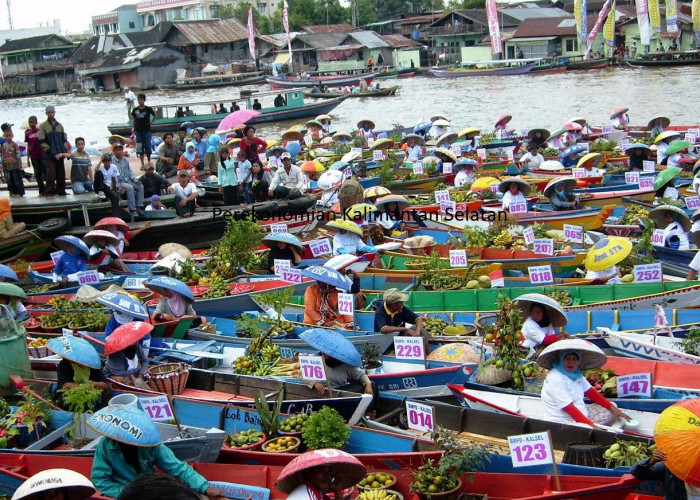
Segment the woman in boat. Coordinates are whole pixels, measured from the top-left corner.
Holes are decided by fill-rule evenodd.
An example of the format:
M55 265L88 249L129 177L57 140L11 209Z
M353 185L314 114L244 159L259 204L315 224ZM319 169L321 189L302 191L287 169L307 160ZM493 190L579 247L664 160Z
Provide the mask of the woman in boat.
M569 210L573 210L580 207L579 201L573 191L576 185L576 180L568 177L553 180L544 188L545 196L548 196L553 209L557 211Z
M207 322L205 318L197 316L193 306L194 296L189 287L181 281L174 278L166 277L159 277L144 282L145 286L162 296L154 312L151 316L154 321L158 322L173 321L184 316L194 316L195 318L192 324L195 327Z
M274 273L274 260L288 260L293 267L298 266L301 262L301 252L303 252L303 246L297 237L289 233L276 233L272 234L268 234L261 242L270 248L268 255L268 268L269 272Z
M667 159L666 151L671 143L672 142L680 137L680 133L673 131L668 131L660 133L655 139L654 143L656 147L656 157L657 165L666 165Z
M471 126L470 128L464 129L460 134L464 134L464 141L461 145L462 152L463 154L475 152L480 148L480 145L478 137L480 132L480 130Z
M244 135L239 144L240 151L245 151L246 155L246 158L251 164L256 161L260 161L259 155L267 149L267 142L255 135L256 130L252 125L247 125L243 131Z
M579 161L581 157L580 155L585 151L585 147L580 145L573 145L575 146L567 147L561 154L561 163L564 168L568 169L576 166Z
M378 212L370 216L382 229L384 236L390 236L393 231L406 231L406 225L401 211L405 209L411 204L408 200L402 196L389 194L380 198L376 201L376 205Z
M357 125L358 129L358 135L363 139L363 143L367 143L367 140L371 138L374 139L374 132L375 124L372 120L364 119L359 121Z
M74 236L66 235L55 238L55 244L64 252L59 259L53 271L53 278L54 282L59 282L66 283L69 281L77 281L77 273L83 271L87 270L87 260L90 252L88 246L81 240Z
M605 175L605 170L597 168L603 159L602 155L598 153L588 153L581 158L577 164L577 168L584 168L584 177L599 177Z
M344 315L339 313L338 308L338 291L336 287L318 280L315 284L309 286L306 290L304 296L304 323L309 324L329 327L352 328L354 324L354 319L352 315ZM356 290L359 292L359 285ZM359 283L359 276L357 280Z
M661 483L663 487L664 495L664 500L687 500L685 499L697 500L700 496L700 488L686 483L669 471L664 462L666 461L666 453L656 448L652 453L652 456L641 461L633 465L630 470L631 474L638 479L646 481L657 481Z
M44 470L28 478L14 493L11 500L80 500L87 499L95 493L95 488L90 480L82 474L68 469L59 468Z
M369 378L360 364L356 366L337 359L322 351L321 354L324 359L326 367L326 378L332 390L340 390L373 395L376 393L376 385ZM321 382L306 382L307 386L314 389L321 395L325 394L327 389L326 385Z
M447 132L450 127L450 123L445 117L437 116L432 122L432 126L428 132L428 136L432 139L436 140L440 137Z
M513 133L513 130L508 130L506 126L508 122L512 119L512 115L506 114L499 117L495 124L495 130L497 139L501 139L510 135Z
M125 248L129 247L131 239L133 239L149 228L151 225L151 220L146 222L143 227L135 230L130 230L129 226L121 218L109 217L100 220L94 225L94 229L103 229L113 234L118 240L117 250L121 253L123 253ZM159 201L160 197L157 198Z
M664 199L664 198L676 201L681 198L680 194L678 190L675 186L675 176L670 179L655 192L655 197L658 198Z
M195 143L191 141L186 144L186 150L180 157L178 164L178 172L186 171L194 183L198 182L197 169L197 165L200 159L195 147Z
M151 419L144 411L132 406L120 405L113 405L94 414L90 420L94 423L94 427L103 437L96 447L91 473L91 477L96 488L106 497L117 498L126 486L140 476L154 473L156 466L165 473L175 477L197 492L213 499L225 498L223 494L210 486L208 481L185 462L178 460L170 449L163 444L158 429Z
M663 230L664 240L664 246L680 250L687 250L691 247L687 231L691 230L691 221L682 209L669 205L662 205L655 208L649 212L649 217L655 221L656 227Z
M619 130L627 130L629 126L629 119L628 108L624 107L615 109L610 117L612 124L613 128Z
M522 328L522 347L533 349L537 352L559 340L571 338L567 333L556 333L555 328L566 326L567 320L566 313L556 301L542 294L531 293L523 295L515 299L527 318L524 322Z
M498 189L503 193L502 210L510 212L510 207L515 204L526 203L525 195L529 194L531 189L529 185L524 179L512 178L501 182Z
M260 162L255 162L252 164L251 175L252 180L250 194L255 202L268 201L268 194L269 186L272 180L272 176L269 170L265 169Z
M84 239L85 243L90 247L88 264L97 267L100 272L108 272L114 269L125 272L129 272L129 270L121 259L121 253L118 249L118 240L113 234L107 231L99 229L95 229L85 234Z
M629 167L630 171L642 171L644 166L644 161L648 160L651 152L650 148L646 144L640 143L636 143L629 146L625 152L629 157Z
M220 142L220 136L217 134L211 134L208 139L208 146L203 160L204 162L204 172L208 175L216 175L218 171L218 165L220 160L219 156Z
M310 120L305 123L307 129L307 133L311 138L314 143L319 143L325 136L323 129L323 125L320 121L316 120Z
M588 409L584 403L584 397L608 410L616 420L624 418L628 421L632 419L620 410L591 386L586 379L581 370L596 368L604 365L608 357L598 348L588 341L577 339L564 339L549 346L538 356L537 362L540 367L549 370L541 391L541 398L544 409L545 420L552 422L565 423L583 423L596 427L595 423L590 419Z
M455 176L454 183L455 188L461 188L468 184L473 183L476 179L474 170L477 163L475 160L463 158L453 164L453 171L458 172Z
M666 128L670 125L670 119L663 117L656 117L651 120L648 124L648 128L650 128L650 137L655 138L659 135L664 132Z
M599 240L588 252L586 256L585 264L587 271L584 279L592 280L591 284L617 284L621 283L621 275L617 265L621 262L628 256L632 249L632 245L629 239L609 236Z
M27 315L27 311L20 299L26 299L27 297L25 292L18 286L11 283L2 282L0 285L0 317L11 319L18 321L23 319Z
M103 372L106 378L118 377L127 379L136 377L143 378L149 366L148 351L142 347L141 340L148 336L153 329L153 325L139 321L133 321L122 325L115 329L106 340L105 349L106 360Z
M409 162L417 162L424 153L424 149L421 145L424 143L423 139L419 136L415 134L408 134L402 141L405 145L405 156L404 161Z
M348 222L347 226L337 228L337 232L333 239L333 255L349 254L356 255L362 253L368 253L377 251L376 247L368 245L362 240L363 233L361 228L356 224L352 222ZM354 225L356 229L349 227L350 224Z
M521 157L520 162L521 167L520 170L521 173L527 173L539 168L544 161L544 157L539 152L539 145L535 142L531 140L527 146L527 152ZM537 133L542 134L538 130Z

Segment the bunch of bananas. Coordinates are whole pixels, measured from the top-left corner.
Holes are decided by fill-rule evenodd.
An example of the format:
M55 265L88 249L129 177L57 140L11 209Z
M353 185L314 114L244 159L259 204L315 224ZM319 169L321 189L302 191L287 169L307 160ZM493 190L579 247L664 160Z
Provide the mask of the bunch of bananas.
M357 496L357 500L398 500L397 496L391 492L383 489L372 489L363 491Z
M428 317L423 321L423 325L422 329L429 333L432 336L440 335L442 333L443 329L447 327L449 324L440 318L432 318Z
M273 362L280 358L280 351L279 346L273 344L265 344L260 352L260 355L263 362Z
M279 321L277 320L270 320L275 322L270 326L268 332L273 336L277 336L290 334L294 333L294 327L292 323L288 321L284 320ZM263 319L268 322L267 318Z
M227 282L221 277L216 277L210 279L208 284L209 288L207 292L203 295L203 299L207 299L223 297L228 293L229 289Z
M267 269L268 251L258 253L252 252L249 255L247 263L244 267L247 269Z
M452 196L452 201L454 201L458 203L463 202L473 201L475 198L473 193L469 191L465 191L467 192L458 192L452 193L451 198Z
M477 227L471 227L469 226L464 228L464 236L468 247L475 248L483 248L489 246L490 242L489 233L485 230L481 229Z
M491 246L493 248L505 249L510 247L513 242L513 237L511 233L506 230L503 230L496 235Z
M624 215L620 218L619 223L621 225L629 225L638 223L638 219L643 218L648 218L649 216L648 210L646 208L639 206L628 206Z
M546 293L546 295L557 301L560 305L565 306L569 306L573 302L570 291L566 290L554 290Z

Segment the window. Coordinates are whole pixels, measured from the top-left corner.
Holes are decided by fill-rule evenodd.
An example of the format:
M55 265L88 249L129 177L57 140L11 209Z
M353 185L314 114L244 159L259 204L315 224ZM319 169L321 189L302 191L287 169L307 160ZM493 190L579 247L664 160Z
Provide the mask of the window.
M130 29L135 29L135 22L128 22L130 23L128 25Z
M203 8L195 8L194 11L194 20L204 20L205 18L205 12Z
M259 13L264 14L265 14L266 10L266 3L258 3L257 6Z
M567 39L565 43L567 52L574 52L578 51L578 40L576 39Z
M217 17L218 11L218 5L211 5L209 6L210 12L210 17L214 18Z

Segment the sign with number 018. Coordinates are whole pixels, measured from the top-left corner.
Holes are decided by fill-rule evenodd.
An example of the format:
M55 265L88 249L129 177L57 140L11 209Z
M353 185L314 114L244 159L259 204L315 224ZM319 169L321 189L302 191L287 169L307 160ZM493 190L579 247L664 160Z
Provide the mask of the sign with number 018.
M408 424L409 428L423 432L432 432L434 428L434 424L433 411L432 407L419 403L411 401L406 401L406 405Z
M424 342L422 337L402 337L396 336L394 339L395 354L397 359L421 360L425 358L424 346Z
M639 283L646 282L661 282L663 278L662 269L662 264L658 261L657 263L641 265L635 265L633 271L635 282Z
M90 270L86 271L82 271L77 273L78 282L80 285L91 284L99 283L100 281L99 273L95 270Z
M354 294L340 293L338 295L338 312L343 315L354 316Z
M466 267L468 264L468 260L466 250L462 249L449 250L450 264L451 267Z
M528 271L530 282L534 285L550 284L554 283L553 273L550 265L546 265L542 266L534 266L528 267Z
M527 246L528 245L533 244L535 240L534 231L532 227L526 227L523 231L523 238Z
M299 356L300 369L303 380L318 382L325 382L326 378L324 366L322 357L318 356Z
M168 396L162 395L164 396L146 397L139 398L139 402L143 409L150 417L154 421L168 421L174 418L172 409L167 397Z
M533 242L534 246L533 253L548 255L552 256L554 253L554 240L550 238L536 238Z
M309 246L311 250L313 257L317 257L321 255L328 254L332 252L330 243L328 239L324 237L324 239L317 240L309 243Z
M664 230L660 229L655 229L652 235L651 236L651 242L653 245L664 246L665 242L665 239Z
M550 437L547 431L538 433L513 436L508 436L509 449L513 467L521 467L535 465L552 464L554 461L551 445Z
M564 224L563 228L564 232L564 236L566 240L578 243L583 243L583 227L575 225Z
M274 224L270 225L270 230L271 234L282 233L286 233L288 232L286 224Z
M650 397L652 396L652 392L651 373L641 373L639 374L632 374L617 377L617 385L618 397L631 397L635 396Z
M413 163L412 171L413 169L413 174L418 175L424 174L423 173L423 166L421 162L415 162L416 163Z

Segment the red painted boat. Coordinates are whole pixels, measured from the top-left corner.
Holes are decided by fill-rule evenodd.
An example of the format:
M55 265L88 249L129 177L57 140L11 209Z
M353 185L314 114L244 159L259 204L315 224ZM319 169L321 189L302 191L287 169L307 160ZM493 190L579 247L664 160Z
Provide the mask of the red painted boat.
M415 76L415 72L410 72L408 73L400 73L398 76L398 78L411 78Z

